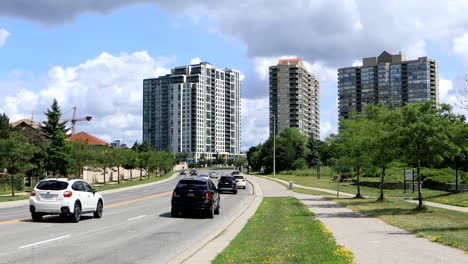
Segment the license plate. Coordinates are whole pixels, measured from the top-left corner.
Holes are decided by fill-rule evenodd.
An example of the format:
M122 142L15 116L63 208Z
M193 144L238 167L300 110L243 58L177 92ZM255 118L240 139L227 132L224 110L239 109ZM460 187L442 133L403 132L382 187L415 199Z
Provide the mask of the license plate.
M187 193L187 197L194 197L194 193Z
M47 200L51 200L55 198L57 196L54 194L44 194L42 195L43 199Z

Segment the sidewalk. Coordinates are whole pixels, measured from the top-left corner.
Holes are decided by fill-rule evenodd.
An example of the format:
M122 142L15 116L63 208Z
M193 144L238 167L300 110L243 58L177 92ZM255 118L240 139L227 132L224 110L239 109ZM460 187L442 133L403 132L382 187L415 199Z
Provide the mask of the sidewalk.
M424 238L417 237L404 230L391 226L378 219L365 216L346 208L341 207L335 203L324 199L320 196L307 195L296 193L277 183L264 178L250 176L249 178L255 180L262 187L265 197L288 196L296 197L303 203L314 213L316 218L326 225L329 230L334 234L337 243L349 249L354 253L356 263L382 264L407 263L419 263L423 264L438 263L468 263L468 255L460 250L434 243Z

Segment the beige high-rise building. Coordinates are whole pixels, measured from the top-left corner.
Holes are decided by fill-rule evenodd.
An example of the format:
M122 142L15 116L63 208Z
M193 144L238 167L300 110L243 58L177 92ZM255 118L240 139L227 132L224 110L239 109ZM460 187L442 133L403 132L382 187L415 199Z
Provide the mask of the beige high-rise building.
M403 106L407 103L426 101L432 100L435 108L439 104L438 85L438 67L436 61L425 57L420 57L416 60L406 60L402 53L394 55L384 51L377 57L363 58L363 66L340 68L338 74L339 118L343 119L349 118L352 111L361 112L365 104L376 104L381 102L385 105Z
M283 59L279 60L277 65L269 67L269 75L270 127L270 134L278 134L286 128L296 128L302 133L315 139L320 139L320 124L319 101L319 83L313 74L309 73L299 58L293 59Z

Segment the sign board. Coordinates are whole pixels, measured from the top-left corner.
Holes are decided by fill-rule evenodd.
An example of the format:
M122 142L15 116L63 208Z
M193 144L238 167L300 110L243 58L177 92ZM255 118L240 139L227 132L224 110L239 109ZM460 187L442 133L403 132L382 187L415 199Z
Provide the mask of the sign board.
M406 170L404 171L405 181L412 181L413 179L413 170Z

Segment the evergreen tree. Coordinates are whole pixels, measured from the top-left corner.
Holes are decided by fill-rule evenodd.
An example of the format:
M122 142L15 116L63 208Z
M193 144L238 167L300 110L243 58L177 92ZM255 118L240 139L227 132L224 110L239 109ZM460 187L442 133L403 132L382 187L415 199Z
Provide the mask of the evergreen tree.
M63 133L65 136L68 132L70 130L66 128L66 122L62 121L61 120L62 114L57 101L58 100L54 99L50 110L48 109L45 113L47 120L43 122L41 128L46 138L51 139L58 133Z
M315 140L311 135L308 140L307 146L309 150L309 152L306 159L309 167L313 167L319 164L320 160L320 156L318 148L317 140Z
M9 122L9 118L4 112L1 116L0 114L0 139L4 139L8 138L9 132L11 131L11 127Z
M68 173L72 163L71 156L71 148L68 141L67 143L64 133L56 133L51 139L46 149L46 156L44 161L46 170L52 172L52 175L55 176L58 174L63 175L68 175Z

